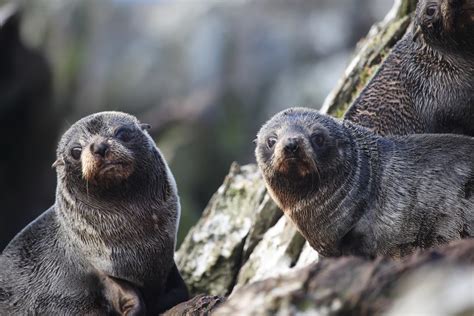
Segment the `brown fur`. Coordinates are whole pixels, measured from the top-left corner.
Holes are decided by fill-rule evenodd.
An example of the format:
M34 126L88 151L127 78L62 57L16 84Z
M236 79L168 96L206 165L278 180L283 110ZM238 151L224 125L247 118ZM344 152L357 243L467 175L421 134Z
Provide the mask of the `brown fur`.
M111 308L123 314L138 315L146 311L152 316L166 310L188 298L187 289L174 262L174 255L176 232L180 215L180 206L175 181L164 159L144 126L133 116L118 112L103 112L88 116L77 122L64 134L58 147L55 166L58 181L55 204L15 237L0 256L0 315L25 315L29 314L50 315L107 315Z
M291 108L277 114L262 127L257 136L256 158L270 195L293 222L312 247L324 256L356 255L373 258L378 255L401 257L411 253L418 248L427 248L461 238L474 237L474 196L470 193L474 174L474 162L469 158L474 152L474 138L461 135L424 134L394 137L382 137L348 121L342 122L311 109ZM305 172L309 166L311 173Z
M474 136L474 0L419 0L413 26L407 33L394 47L377 72L347 111L345 115L345 119L356 123L382 135L402 135L418 133L454 133ZM428 13L435 13L430 17Z
M125 180L133 173L135 160L133 154L130 150L114 141L113 144L111 140L95 139L96 142L104 141L112 145L107 152L105 157L101 157L92 153L89 147L85 147L81 155L83 177L86 181L98 184L99 182L112 184L116 182L120 182Z

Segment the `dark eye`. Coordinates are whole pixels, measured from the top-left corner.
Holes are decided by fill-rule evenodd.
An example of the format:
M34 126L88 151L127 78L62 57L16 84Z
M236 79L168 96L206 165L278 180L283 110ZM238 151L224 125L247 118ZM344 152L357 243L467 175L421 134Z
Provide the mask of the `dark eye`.
M122 128L117 129L114 136L118 139L124 142L127 142L131 140L132 136L132 132L129 128L125 127L120 127Z
M325 138L323 134L315 134L311 136L311 140L314 145L318 147L324 146Z
M278 140L274 137L269 137L267 140L267 145L270 150L273 146L274 146L277 141Z
M430 6L426 8L426 13L427 17L428 17L432 18L431 17L435 16L435 13L436 15L438 9L437 8L436 6Z
M70 152L71 156L76 160L79 160L81 156L82 150L83 149L79 146L76 146L72 148Z

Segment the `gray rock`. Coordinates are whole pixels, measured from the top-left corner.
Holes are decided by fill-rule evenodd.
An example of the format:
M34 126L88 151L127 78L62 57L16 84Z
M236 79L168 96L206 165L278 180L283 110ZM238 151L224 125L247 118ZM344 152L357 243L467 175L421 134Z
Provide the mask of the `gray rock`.
M446 315L474 315L474 267L466 267L457 268L449 267L427 268L420 273L415 274L406 280L397 290L397 295L399 297L387 313L387 316L408 315L408 314L417 315L443 316Z
M282 217L275 226L271 227L265 234L259 244L257 245L247 261L241 268L238 276L237 283L234 290L236 290L244 285L260 280L285 274L295 265L299 257L305 241L303 237L296 231L294 224L289 221L286 217Z
M225 303L215 310L214 315L367 315L379 315L388 311L390 315L472 315L473 305L472 294L473 296L474 239L464 239L436 249L418 252L401 260L382 258L370 261L354 257L326 258L304 268L295 270L282 276L258 281L242 287L234 292ZM427 271L426 266L436 270Z
M170 316L193 315L209 315L212 310L216 308L225 301L225 297L219 296L209 296L201 294L185 302L179 304L175 306L161 315L166 316Z
M234 163L223 184L212 198L199 221L188 234L177 253L177 263L182 275L193 294L203 292L215 295L224 295L230 292L234 284L246 251L251 251L264 231L275 222L274 218L281 215L277 209L268 203L272 202L266 197L266 191L261 177L255 165L240 166Z

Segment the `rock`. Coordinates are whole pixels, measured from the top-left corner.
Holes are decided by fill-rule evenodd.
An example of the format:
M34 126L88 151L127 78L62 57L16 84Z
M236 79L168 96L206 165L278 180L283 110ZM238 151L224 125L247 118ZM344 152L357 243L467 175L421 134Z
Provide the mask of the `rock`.
M275 226L271 227L265 234L246 262L241 268L238 277L235 289L239 288L246 284L250 283L270 277L281 275L289 271L296 263L299 257L305 241L303 237L297 232L295 226L286 217L282 217Z
M466 239L435 249L418 252L399 261L387 258L381 258L371 261L355 257L327 258L320 261L277 278L271 278L253 283L236 290L224 304L215 311L214 315L294 315L298 314L311 315L372 315L386 312L394 301L401 302L394 306L394 315L407 315L396 311L412 311L406 301L413 303L415 297L413 293L424 299L423 303L415 303L421 311L430 311L430 306L435 307L444 303L441 294L430 296L423 292L427 287L425 280L433 274L426 274L426 266L437 269L436 277L429 281L436 286L429 286L431 293L441 290L446 279L443 275L447 273L456 273L456 278L448 282L448 287L438 293L450 293L448 297L455 298L458 302L451 301L443 310L448 312L472 311L472 273L474 265L474 239ZM405 284L407 278L415 278L409 283L411 288L408 294L411 300L404 298L399 301L396 289ZM465 277L465 282L457 282L461 277Z
M211 311L216 308L225 301L225 297L219 296L209 296L201 294L185 302L179 304L162 314L164 316L170 316L193 315L209 315Z
M409 315L407 314L418 315L443 316L446 315L474 315L474 267L462 267L458 268L448 267L439 267L437 268L427 268L420 273L415 274L406 280L397 290L397 296L401 296L394 303L387 313L387 316Z
M243 261L246 261L253 252L255 248L263 238L268 229L274 225L282 218L283 214L282 212L268 194L265 194L264 198L257 211L257 216L254 221L248 236L245 241L243 257Z
M294 266L293 268L300 268L316 262L319 260L319 256L318 252L311 247L307 241L306 240L299 256L298 260Z
M199 221L188 234L177 253L177 263L181 273L192 293L209 293L213 295L226 295L232 290L239 270L246 258L261 238L263 233L276 222L282 214L268 197L261 177L255 165L240 166L234 163L223 184L212 198Z

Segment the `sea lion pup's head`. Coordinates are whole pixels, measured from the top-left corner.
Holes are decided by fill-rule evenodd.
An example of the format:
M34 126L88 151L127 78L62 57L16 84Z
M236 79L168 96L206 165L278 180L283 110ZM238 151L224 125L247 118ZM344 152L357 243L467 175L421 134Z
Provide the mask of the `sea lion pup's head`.
M167 168L154 142L148 134L146 130L148 126L139 122L135 117L121 112L100 112L86 117L73 124L63 136L57 150L57 159L54 164L58 174L58 181L62 189L67 191L77 199L99 197L102 201L109 196L115 199L130 198L137 194L141 195L149 191L155 194L160 194L160 190L156 190L158 185L165 192L167 184Z
M474 50L474 0L420 0L417 5L415 22L416 32L417 36L421 32L424 40L430 45L441 50L455 52L461 55L468 54L473 58Z
M295 203L299 202L309 195L321 190L322 185L326 185L327 180L343 173L346 168L345 164L350 151L346 149L348 144L344 129L340 123L330 117L321 115L315 110L303 108L292 108L278 113L265 124L257 134L256 159L272 196L282 209L291 208Z

